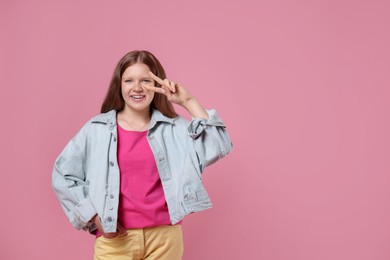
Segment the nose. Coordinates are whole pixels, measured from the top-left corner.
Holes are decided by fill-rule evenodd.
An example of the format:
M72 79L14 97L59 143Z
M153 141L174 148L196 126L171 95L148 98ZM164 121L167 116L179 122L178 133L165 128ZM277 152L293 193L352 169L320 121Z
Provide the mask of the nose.
M142 92L143 90L141 83L142 82L138 82L137 85L136 83L133 89L134 91L138 92Z

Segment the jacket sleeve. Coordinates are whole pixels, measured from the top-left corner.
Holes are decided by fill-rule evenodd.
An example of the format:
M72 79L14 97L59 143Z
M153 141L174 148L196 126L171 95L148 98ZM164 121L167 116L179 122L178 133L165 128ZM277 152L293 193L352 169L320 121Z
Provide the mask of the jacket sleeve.
M85 158L85 144L81 145L77 140L80 137L76 135L76 137L71 140L56 160L55 163L52 175L52 186L57 196L66 215L73 226L77 229L91 230L92 225L89 221L97 213L92 203L88 197L88 191L89 183L86 179L84 168Z
M201 172L203 172L206 166L208 166L212 164L218 160L224 157L231 152L233 145L227 132L224 124L221 119L217 114L216 110L212 109L206 111L209 117L208 119L194 118L191 122L188 128L189 135L193 140Z

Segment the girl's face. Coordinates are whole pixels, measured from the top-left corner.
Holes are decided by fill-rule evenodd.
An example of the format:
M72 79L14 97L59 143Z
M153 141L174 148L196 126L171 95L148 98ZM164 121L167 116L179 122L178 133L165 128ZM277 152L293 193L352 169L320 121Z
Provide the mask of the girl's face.
M151 102L152 102L154 96L154 92L145 89L145 86L154 86L155 83L148 73L150 70L148 66L142 63L137 63L130 66L123 72L121 83L121 88L122 96L125 102L125 110L129 109L135 112L142 112L149 111Z

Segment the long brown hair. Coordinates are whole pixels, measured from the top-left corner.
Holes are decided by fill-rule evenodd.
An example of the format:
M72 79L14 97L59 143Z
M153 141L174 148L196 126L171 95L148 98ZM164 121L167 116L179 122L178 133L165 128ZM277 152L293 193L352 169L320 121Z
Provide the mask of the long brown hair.
M142 63L148 66L151 72L157 76L162 79L166 79L166 74L161 64L155 56L151 53L147 51L143 50L140 51L136 50L128 53L119 61L115 69L106 95L101 107L101 113L107 112L111 110L121 111L124 107L125 103L121 93L121 84L122 76L125 70L132 65L138 63ZM173 106L168 100L166 96L159 93L155 93L153 100L151 104L151 109L155 109L159 110L162 114L168 117L173 118L177 116ZM162 86L155 81L156 87L160 87Z

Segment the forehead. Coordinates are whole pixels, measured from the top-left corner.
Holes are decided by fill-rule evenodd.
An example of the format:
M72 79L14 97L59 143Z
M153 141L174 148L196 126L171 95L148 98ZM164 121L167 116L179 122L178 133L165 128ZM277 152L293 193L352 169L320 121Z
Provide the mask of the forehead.
M122 76L123 77L128 77L145 76L149 76L148 72L150 71L149 67L146 65L142 63L137 63L128 67L124 72Z

